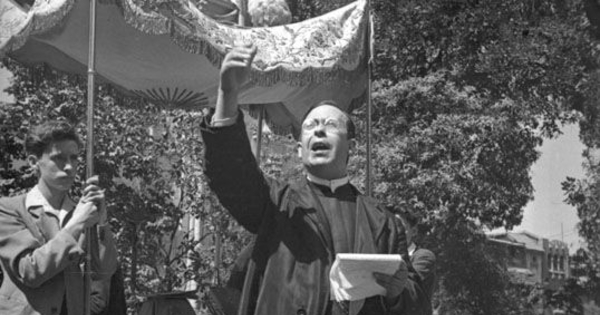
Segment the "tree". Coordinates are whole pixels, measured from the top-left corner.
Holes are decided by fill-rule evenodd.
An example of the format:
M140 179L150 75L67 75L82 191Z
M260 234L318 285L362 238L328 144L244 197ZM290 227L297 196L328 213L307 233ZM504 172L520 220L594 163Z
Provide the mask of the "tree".
M583 155L584 159L584 168L586 175L583 179L567 178L563 183L563 190L566 195L566 202L576 208L580 221L578 225L579 234L585 242L585 247L578 250L573 258L573 275L579 279L578 285L588 297L595 300L600 305L600 242L600 204L598 197L600 190L600 161L598 157L600 126L598 100L600 96L600 71L597 66L600 62L599 29L598 19L600 18L597 0L585 0L585 6L586 16L591 24L590 32L594 37L595 44L592 48L592 54L595 60L596 67L582 84L580 88L587 97L582 102L580 126L580 138L586 147Z
M578 224L579 235L583 238L586 244L585 248L580 248L572 258L572 276L579 281L571 284L570 288L579 292L583 292L585 296L600 304L600 239L598 235L600 228L597 223L600 221L600 205L598 202L599 185L597 167L597 159L589 155L591 150L585 152L589 162L596 165L587 164L589 169L587 179L582 179L568 178L563 184L563 189L567 195L567 202L576 207L580 221Z
M423 218L422 226L426 229L425 247L434 251L438 257L439 286L436 303L440 314L508 314L507 307L515 305L514 301L508 301L505 292L510 285L508 277L486 253L485 238L481 228L511 227L520 223L522 208L531 198L532 188L528 170L539 154L535 149L542 139L530 128L522 126L515 118L496 112L504 108L516 107L508 100L485 112L488 99L478 95L475 89L464 89L448 81L443 73L423 78L407 80L394 85L376 85L373 97L374 109L374 150L375 196L389 204L412 210ZM358 111L358 117L364 116L364 111ZM363 169L362 161L356 165Z
M482 228L513 227L521 222L523 208L533 195L529 170L539 155L536 149L544 139L558 134L560 123L575 121L578 116L572 111L581 111L597 92L597 84L591 84L598 65L598 52L584 14L584 2L526 1L374 1L375 43L373 142L375 196L419 213L424 219L427 246L438 255L440 268L439 311L475 314L508 314L515 311L510 306L528 304L517 294L504 297L503 291L511 286L506 276L495 269L493 261L484 255ZM357 174L364 175L364 158L352 162ZM320 2L311 7L318 15L332 8ZM356 112L360 122L365 120L365 109ZM361 157L364 153L364 138L359 138Z

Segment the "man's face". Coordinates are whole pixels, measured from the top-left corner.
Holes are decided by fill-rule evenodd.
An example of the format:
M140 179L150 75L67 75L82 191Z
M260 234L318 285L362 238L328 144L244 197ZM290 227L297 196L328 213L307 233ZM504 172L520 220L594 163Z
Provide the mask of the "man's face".
M416 235L417 231L417 225L412 225L401 215L396 215L396 217L400 219L405 230L407 244L410 245L413 241Z
M328 105L322 105L312 110L305 119L302 124L302 130L298 147L298 154L308 172L318 177L325 179L335 179L345 176L350 144L348 139L346 118L343 112L334 106Z
M29 156L29 161L31 165L36 165L40 173L39 183L44 185L52 190L59 191L68 191L74 182L79 161L79 147L76 141L69 140L64 140L51 143L40 157L33 155Z
M407 225L406 228L406 232L407 244L409 245L413 242L414 242L417 231L417 227L415 226Z

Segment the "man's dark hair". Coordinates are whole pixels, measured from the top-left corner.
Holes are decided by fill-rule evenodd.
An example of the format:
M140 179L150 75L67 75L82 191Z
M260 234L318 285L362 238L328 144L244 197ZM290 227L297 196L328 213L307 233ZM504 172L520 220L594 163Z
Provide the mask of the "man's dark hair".
M71 140L76 142L79 147L83 145L73 126L71 126L68 122L61 120L51 120L36 126L30 131L25 141L25 147L27 154L34 155L38 157L42 156L52 143L65 140Z
M349 114L345 111L340 109L339 105L335 101L331 100L324 100L315 105L311 106L306 112L303 116L300 123L302 124L308 115L316 108L324 105L328 105L333 106L341 110L346 119L347 137L349 139L355 138L355 125L352 119ZM300 139L300 135L302 131L302 125L300 129L294 136L295 139L298 140Z
M392 204L388 204L386 207L388 211L400 217L410 225L410 227L414 227L418 225L420 223L421 219L418 215L413 212L413 211L405 209L402 209Z
M397 213L412 227L413 227L417 226L420 220L418 216L413 213L412 211L406 210L402 210Z

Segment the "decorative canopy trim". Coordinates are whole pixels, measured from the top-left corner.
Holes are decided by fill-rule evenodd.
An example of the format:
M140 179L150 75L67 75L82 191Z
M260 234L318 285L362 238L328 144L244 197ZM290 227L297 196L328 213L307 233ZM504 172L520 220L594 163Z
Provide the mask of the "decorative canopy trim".
M114 5L118 6L126 23L138 30L153 35L169 35L175 44L187 52L204 55L214 66L219 67L226 53L237 43L252 41L259 49L250 74L251 85L270 86L282 82L295 86L339 80L352 80L365 69L364 55L366 39L364 38L367 25L366 0L361 0L321 16L297 23L282 26L246 28L219 22L200 11L190 0L99 0L100 5ZM0 11L0 56L22 47L30 36L39 35L49 35L53 32L60 32L60 24L70 12L76 0L56 0L36 1L35 5L27 12L22 8L17 14L18 5L9 0L10 4L5 1L0 6L0 10L8 8L12 11Z
M140 96L163 107L196 110L215 104L219 69L226 53L237 43L252 42L258 49L249 78L240 94L240 104L265 104L265 120L274 132L282 134L298 131L300 118L309 105L324 99L332 99L339 103L342 109L351 110L364 100L360 96L367 88L367 30L368 24L366 0L360 0L344 7L309 20L281 26L246 28L218 21L209 16L214 13L205 7L196 7L188 0L97 0L97 28L96 77L121 90ZM90 0L37 0L35 5L29 9L22 7L13 0L0 0L0 55L6 54L18 61L28 65L43 63L63 72L85 75L88 43L87 29Z
M72 8L75 0L36 1L33 6L29 9L24 8L12 0L0 1L0 57L3 57L6 53L22 47L30 36L42 34L52 30L61 25L61 24Z

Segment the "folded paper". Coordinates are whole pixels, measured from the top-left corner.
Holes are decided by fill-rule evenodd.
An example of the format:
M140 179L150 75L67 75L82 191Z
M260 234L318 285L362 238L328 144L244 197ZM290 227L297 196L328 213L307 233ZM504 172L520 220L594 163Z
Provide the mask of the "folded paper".
M402 258L400 255L385 254L356 254L342 253L336 255L336 259L332 266L330 273L330 280L331 298L340 301L355 301L377 295L386 295L386 289L379 285L372 274L376 272L392 275L399 269Z

